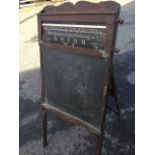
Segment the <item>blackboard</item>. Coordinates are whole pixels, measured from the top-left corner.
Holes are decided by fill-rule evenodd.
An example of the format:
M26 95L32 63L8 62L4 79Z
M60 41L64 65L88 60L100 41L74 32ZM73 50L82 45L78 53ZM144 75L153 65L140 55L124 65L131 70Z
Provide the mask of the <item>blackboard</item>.
M104 59L81 55L69 52L63 52L59 50L47 48L41 47L43 64L45 92L46 96L45 95L46 100L49 104L77 117L90 124L97 128L99 127L101 115L101 104L102 88L102 84L104 77L105 62Z

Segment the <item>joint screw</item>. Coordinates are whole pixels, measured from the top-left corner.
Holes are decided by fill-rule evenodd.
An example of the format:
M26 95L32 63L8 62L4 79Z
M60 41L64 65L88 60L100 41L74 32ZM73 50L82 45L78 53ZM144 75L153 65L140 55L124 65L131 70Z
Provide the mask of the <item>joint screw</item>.
M116 21L116 22L120 24L123 24L124 22L124 20L120 18Z
M119 53L120 51L120 49L116 48L114 50L115 53Z

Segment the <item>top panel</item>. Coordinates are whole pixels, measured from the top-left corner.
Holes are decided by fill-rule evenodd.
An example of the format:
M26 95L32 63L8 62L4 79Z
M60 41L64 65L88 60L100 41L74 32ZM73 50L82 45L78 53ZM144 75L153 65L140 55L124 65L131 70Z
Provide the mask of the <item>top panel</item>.
M97 3L92 3L85 1L80 1L75 4L75 5L69 2L63 4L59 6L48 6L43 9L40 13L40 15L45 14L43 15L49 14L56 15L61 14L65 15L66 14L115 14L119 13L120 4L117 3L113 1L108 1L102 2L95 4Z

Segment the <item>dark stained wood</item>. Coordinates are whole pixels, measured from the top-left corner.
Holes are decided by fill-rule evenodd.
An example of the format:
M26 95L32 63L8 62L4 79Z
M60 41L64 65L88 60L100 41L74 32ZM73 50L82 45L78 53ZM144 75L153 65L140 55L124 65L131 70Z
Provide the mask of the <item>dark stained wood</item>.
M43 134L43 146L46 147L47 145L47 113L46 109L42 106L42 125L43 127L42 128L43 132L42 130Z
M116 113L119 119L121 118L120 113L120 109L119 105L120 97L118 94L118 91L116 86L115 79L112 71L111 81L108 92L108 96L112 96L114 98L116 107L116 108L115 112L113 107L112 111L113 109L114 113Z
M110 25L107 25L106 42L105 40L106 47L105 45L105 51L109 54L107 55L111 55L110 56L111 61L110 59L111 62L108 64L111 65L112 65L112 57L114 52L114 48L113 44L114 40L112 36L113 36L115 31L114 32L115 28L115 23L114 23Z
M43 103L42 106L46 111L51 111L53 112L63 120L65 121L63 122L74 124L81 126L83 126L87 128L87 129L93 133L98 136L102 135L101 134L100 130L87 123L86 123L82 120L74 116L60 110L46 103Z
M55 15L64 14L62 15L71 14L116 14L119 10L120 6L121 5L113 1L108 1L97 3L93 3L85 1L80 1L75 4L75 5L69 2L65 3L62 5L55 7L57 6L49 6L45 7L45 8L42 12L42 13L47 14L54 14L52 15L57 14Z
M86 48L78 47L74 47L66 45L65 46L57 43L48 43L41 41L40 42L40 46L51 48L58 49L61 51L59 52L67 52L71 51L74 52L78 54L90 56L98 57L102 58L101 52L100 54L97 50Z
M102 153L102 146L103 142L102 135L98 136L97 137L97 150L96 148L97 152L96 150L96 155L101 155Z
M41 77L41 95L42 103L45 99L44 85L44 80L43 67L42 57L42 53L40 49L40 45L39 47L40 53L40 69L41 75L40 73ZM42 35L41 36L42 30L42 29L40 25L41 25L40 22L41 24L41 19L39 17L38 15L37 19L38 18L37 22L38 20L38 41L40 39Z
M43 9L38 15L38 37L40 49L40 55L41 73L42 105L42 113L43 135L43 145L46 146L47 144L47 112L51 111L55 113L60 117L66 122L72 123L78 125L84 126L85 127L97 136L97 155L101 155L104 131L105 127L106 113L107 108L108 96L112 95L117 100L116 95L115 86L114 82L112 78L112 64L114 52L119 50L115 50L115 43L117 32L117 23L123 23L123 20L119 19L120 4L113 1L108 1L97 3L97 4L84 1L80 1L74 5L74 4L68 2L56 7L54 6L48 6ZM102 81L101 86L102 84L101 107L101 111L100 126L101 127L97 128L90 124L68 113L63 111L60 109L53 106L49 105L45 98L45 87L44 80L45 80L43 71L44 67L43 60L42 61L43 54L42 47L45 47L53 49L57 49L61 52L72 52L81 55L89 56L94 57L101 58L105 60L105 70L104 72L105 76ZM106 26L105 43L105 51L108 57L102 57L101 53L94 49L85 48L79 47L74 47L67 45L63 45L56 43L48 43L43 41L42 32L42 23L77 24L104 25ZM118 104L117 106L118 110L119 110Z
M55 22L60 22L71 23L69 22L75 23L79 22L80 23L88 23L86 22L90 23L103 24L112 24L114 22L115 18L115 16L111 15L106 15L102 14L96 15L92 14L92 15L87 14L83 15L75 15L77 14L73 15L53 15L39 14L40 18L41 18L42 22L50 21Z

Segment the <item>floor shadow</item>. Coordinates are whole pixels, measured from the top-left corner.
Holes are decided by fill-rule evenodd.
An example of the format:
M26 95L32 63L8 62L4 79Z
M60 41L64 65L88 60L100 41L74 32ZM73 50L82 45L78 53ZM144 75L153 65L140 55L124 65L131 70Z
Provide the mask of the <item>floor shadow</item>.
M37 78L40 73L40 71L39 69L36 69L20 73L19 90L20 90L19 103L19 119L20 117L19 139L20 147L25 144L29 141L33 140L33 139L37 140L41 139L42 135L41 126L41 97L40 88L39 91L38 91L38 87L42 87L40 85L40 80L41 79ZM58 131L63 130L70 126L71 125L66 124L52 113L49 113L48 116L49 125L49 129L48 129L50 133L54 134ZM52 127L52 131L50 125L51 121L54 125ZM33 87L35 89L33 90L32 91ZM37 91L33 91L36 90L37 90ZM30 91L30 95L29 93Z
M19 24L21 24L32 18L38 14L39 12L36 13L26 18L19 22Z

